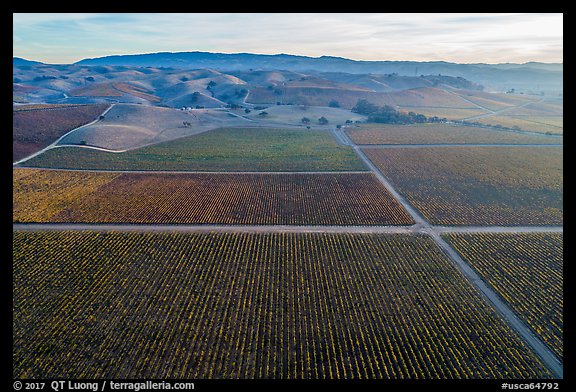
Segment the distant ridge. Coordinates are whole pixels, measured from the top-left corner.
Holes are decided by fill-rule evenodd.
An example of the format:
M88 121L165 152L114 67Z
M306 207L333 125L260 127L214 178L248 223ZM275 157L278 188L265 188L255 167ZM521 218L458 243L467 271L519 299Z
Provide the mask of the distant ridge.
M530 62L523 64L506 63L502 64L464 64L441 61L363 61L330 56L312 57L284 54L263 54L241 53L229 54L194 51L190 52L166 52L126 55L115 55L81 60L74 64L86 66L120 65L129 66L186 69L197 69L208 68L226 71L259 70L282 70L300 72L310 71L327 72L342 72L360 74L393 74L412 76L438 74L464 78L489 87L500 88L504 85L513 85L524 88L558 90L562 88L563 80L563 64Z
M43 64L43 63L36 61L27 60L19 57L13 57L13 64L14 66L37 65Z

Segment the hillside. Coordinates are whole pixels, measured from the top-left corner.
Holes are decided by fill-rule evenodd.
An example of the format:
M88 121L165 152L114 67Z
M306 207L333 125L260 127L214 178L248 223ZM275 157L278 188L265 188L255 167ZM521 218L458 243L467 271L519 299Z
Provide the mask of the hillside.
M445 75L464 78L497 90L504 91L511 88L518 90L562 91L563 78L563 64L555 64L530 63L522 64L462 64L439 61L422 62L410 61L358 61L338 57L324 56L317 58L284 54L270 55L243 53L230 54L201 52L183 52L177 53L164 52L146 54L110 56L80 60L76 65L123 65L145 67L166 67L182 69L207 68L230 71L241 70L286 70L296 72L343 72L357 74L396 74L404 76L431 75Z
M46 104L74 105L83 104L130 104L192 110L237 110L227 114L232 119L249 121L245 115L253 111L249 118L253 120L263 110L275 106L282 106L338 108L349 111L362 99L378 106L387 105L406 113L412 112L426 116L474 122L480 125L494 125L509 128L518 128L535 132L561 134L563 130L562 114L530 110L529 104L536 101L562 99L562 94L530 94L515 90L495 92L474 80L440 74L403 75L395 72L387 74L372 73L360 74L347 72L321 71L260 70L256 69L226 71L213 68L190 69L123 65L83 65L75 64L61 65L37 64L16 60L13 69L13 105ZM512 72L519 69L507 64L501 71ZM297 116L290 119L289 124L301 124ZM545 67L547 73L554 67Z
M460 89L481 90L482 86L461 77L440 76L436 75L406 76L395 74L355 74L340 72L296 72L279 70L267 71L254 70L225 72L213 69L173 69L116 65L98 65L92 66L68 65L26 64L13 66L13 90L14 101L20 103L86 104L91 103L137 103L148 105L175 107L210 108L223 107L229 104L291 104L317 106L328 106L336 100L339 107L352 108L359 99L368 99L377 104L399 104L396 99L387 95L415 89L434 89L440 95L443 89L454 90ZM427 106L420 102L416 106Z

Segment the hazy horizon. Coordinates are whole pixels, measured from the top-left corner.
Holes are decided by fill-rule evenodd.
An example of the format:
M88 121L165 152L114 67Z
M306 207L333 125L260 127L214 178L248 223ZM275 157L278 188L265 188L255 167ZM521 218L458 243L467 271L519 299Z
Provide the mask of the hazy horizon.
M97 58L114 56L137 55L141 55L163 53L192 53L197 52L219 54L229 54L233 55L240 54L269 55L282 55L299 56L312 58L331 57L339 58L356 61L397 61L402 62L402 61L427 62L445 62L461 64L487 64L491 65L500 64L526 64L530 63L553 64L563 64L563 62L528 61L520 63L511 62L491 63L484 62L466 63L453 61L437 60L364 60L352 59L340 56L328 56L324 55L320 56L309 56L291 53L265 53L243 52L229 52L231 53L203 51L192 50L188 51L169 51L147 52L123 54L122 53L91 57L87 57L77 61ZM18 56L14 56L12 57L32 61L36 61L50 65L67 65L76 63L76 61L69 63L50 63L31 58L26 58Z
M438 14L360 13L320 14L290 13L228 14L154 14L150 13L116 14L69 13L59 14L14 13L13 18L13 56L51 64L70 64L84 59L116 55L140 54L164 52L206 52L231 54L248 53L269 55L278 54L313 57L331 56L355 60L378 61L444 61L464 64L477 63L487 64L540 62L545 63L563 63L563 13L527 14L460 14L452 13Z

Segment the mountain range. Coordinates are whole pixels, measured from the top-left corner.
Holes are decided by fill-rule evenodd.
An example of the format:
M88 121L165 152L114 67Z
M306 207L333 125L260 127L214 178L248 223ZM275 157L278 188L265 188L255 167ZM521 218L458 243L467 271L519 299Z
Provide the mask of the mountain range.
M495 64L465 64L440 61L419 62L415 61L373 61L355 60L331 56L313 57L285 54L269 55L265 54L239 53L231 54L194 51L190 52L166 52L124 55L114 55L80 60L74 65L87 66L123 66L186 69L212 69L222 71L266 71L279 70L297 72L332 72L354 74L396 74L402 76L441 75L463 78L484 86L487 90L504 91L511 89L518 91L530 91L561 92L563 87L563 64L531 62L520 64L509 63ZM29 60L14 58L14 64L23 64Z

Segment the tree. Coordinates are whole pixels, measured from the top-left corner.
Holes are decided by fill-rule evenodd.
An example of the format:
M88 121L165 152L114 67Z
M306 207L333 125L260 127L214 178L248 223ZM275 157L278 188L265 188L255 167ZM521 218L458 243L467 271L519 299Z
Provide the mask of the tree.
M374 104L371 103L364 99L360 99L359 101L358 99L356 106L352 107L352 112L367 115L373 114L379 111L379 107Z
M339 102L335 100L331 100L329 103L329 107L337 108L341 107L340 106Z
M414 123L433 122L433 120L428 118L424 115L411 112L406 113L398 111L393 107L389 105L385 105L380 107L363 99L358 101L356 105L351 111L368 116L368 121L371 122L395 124L407 124Z
M212 90L213 87L216 86L216 82L212 81L210 81L207 86L206 88L211 94L213 98L214 96L214 92Z
M310 124L311 120L309 118L305 117L304 116L301 120L302 123L305 124Z
M318 119L319 124L324 125L328 124L329 121L323 116Z
M199 97L200 97L201 93L197 91L193 93L191 97L191 103L197 102Z

